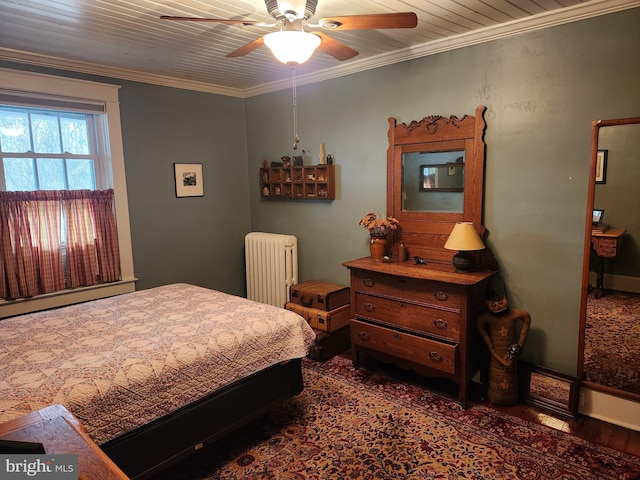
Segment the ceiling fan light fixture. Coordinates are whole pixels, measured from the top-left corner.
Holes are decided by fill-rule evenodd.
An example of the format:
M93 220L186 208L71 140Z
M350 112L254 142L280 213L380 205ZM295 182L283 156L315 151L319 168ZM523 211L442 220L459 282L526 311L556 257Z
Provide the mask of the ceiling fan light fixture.
M271 51L277 60L285 64L302 64L308 60L321 43L320 37L311 33L300 31L280 31L267 34L264 38L264 43Z

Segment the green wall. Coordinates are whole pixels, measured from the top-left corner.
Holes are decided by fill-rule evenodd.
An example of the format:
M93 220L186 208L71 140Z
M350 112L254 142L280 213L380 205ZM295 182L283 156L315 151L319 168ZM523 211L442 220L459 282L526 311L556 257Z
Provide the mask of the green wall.
M487 105L485 200L484 223L488 230L487 240L501 266L511 305L527 310L532 315L532 326L523 355L526 360L571 374L576 372L582 262L592 120L640 115L640 8L626 11L418 59L315 84L297 87L300 145L316 160L320 142L336 160L338 177L337 199L330 203L269 200L260 197L257 181L261 155L273 160L291 154L292 124L290 90L249 98L246 103L252 229L294 234L299 238L300 280L315 279L348 284L348 271L340 265L345 261L368 255L368 233L356 224L366 211L386 212L386 159L388 116L405 123L431 114L454 115L473 114L477 105Z
M123 82L120 94L124 150L131 220L135 272L139 279L137 289L175 282L187 282L244 296L243 241L249 227L249 210L243 108L241 99L148 85ZM203 167L204 197L176 198L173 163L201 163Z

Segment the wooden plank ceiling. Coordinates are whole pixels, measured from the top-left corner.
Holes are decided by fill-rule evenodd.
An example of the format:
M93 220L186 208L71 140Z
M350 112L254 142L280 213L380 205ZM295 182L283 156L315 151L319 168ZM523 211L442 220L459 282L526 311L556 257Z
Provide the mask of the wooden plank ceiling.
M160 15L207 17L229 19L244 19L273 22L262 0L0 0L0 60L35 64L213 92L242 97L287 87L291 77L290 68L277 62L264 46L244 57L226 58L226 54L273 30L269 28L205 23L162 21ZM625 9L640 6L639 0L319 0L313 21L326 16L401 12L412 11L418 15L418 28L407 29L328 32L328 34L358 51L359 55L348 61L340 62L322 52L316 52L309 62L296 68L299 83L329 78L458 47Z

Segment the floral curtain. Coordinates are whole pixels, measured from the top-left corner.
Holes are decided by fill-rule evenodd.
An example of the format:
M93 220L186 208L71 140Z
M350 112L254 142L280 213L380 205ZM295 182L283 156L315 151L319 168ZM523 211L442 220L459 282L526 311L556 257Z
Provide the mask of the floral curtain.
M6 299L22 298L82 286L121 280L120 264L112 189L101 191L79 190L59 191L0 192L0 297Z

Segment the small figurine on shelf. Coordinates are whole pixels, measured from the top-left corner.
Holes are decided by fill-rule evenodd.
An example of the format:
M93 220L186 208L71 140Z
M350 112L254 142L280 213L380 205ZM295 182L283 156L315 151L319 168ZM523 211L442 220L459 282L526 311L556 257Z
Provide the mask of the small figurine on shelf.
M268 168L269 164L268 159L264 156L262 156L262 162L263 168Z
M291 166L291 157L287 156L282 156L284 157L281 157L283 168L290 168Z
M330 153L326 158L326 162L328 165L332 165L334 160L333 156Z

